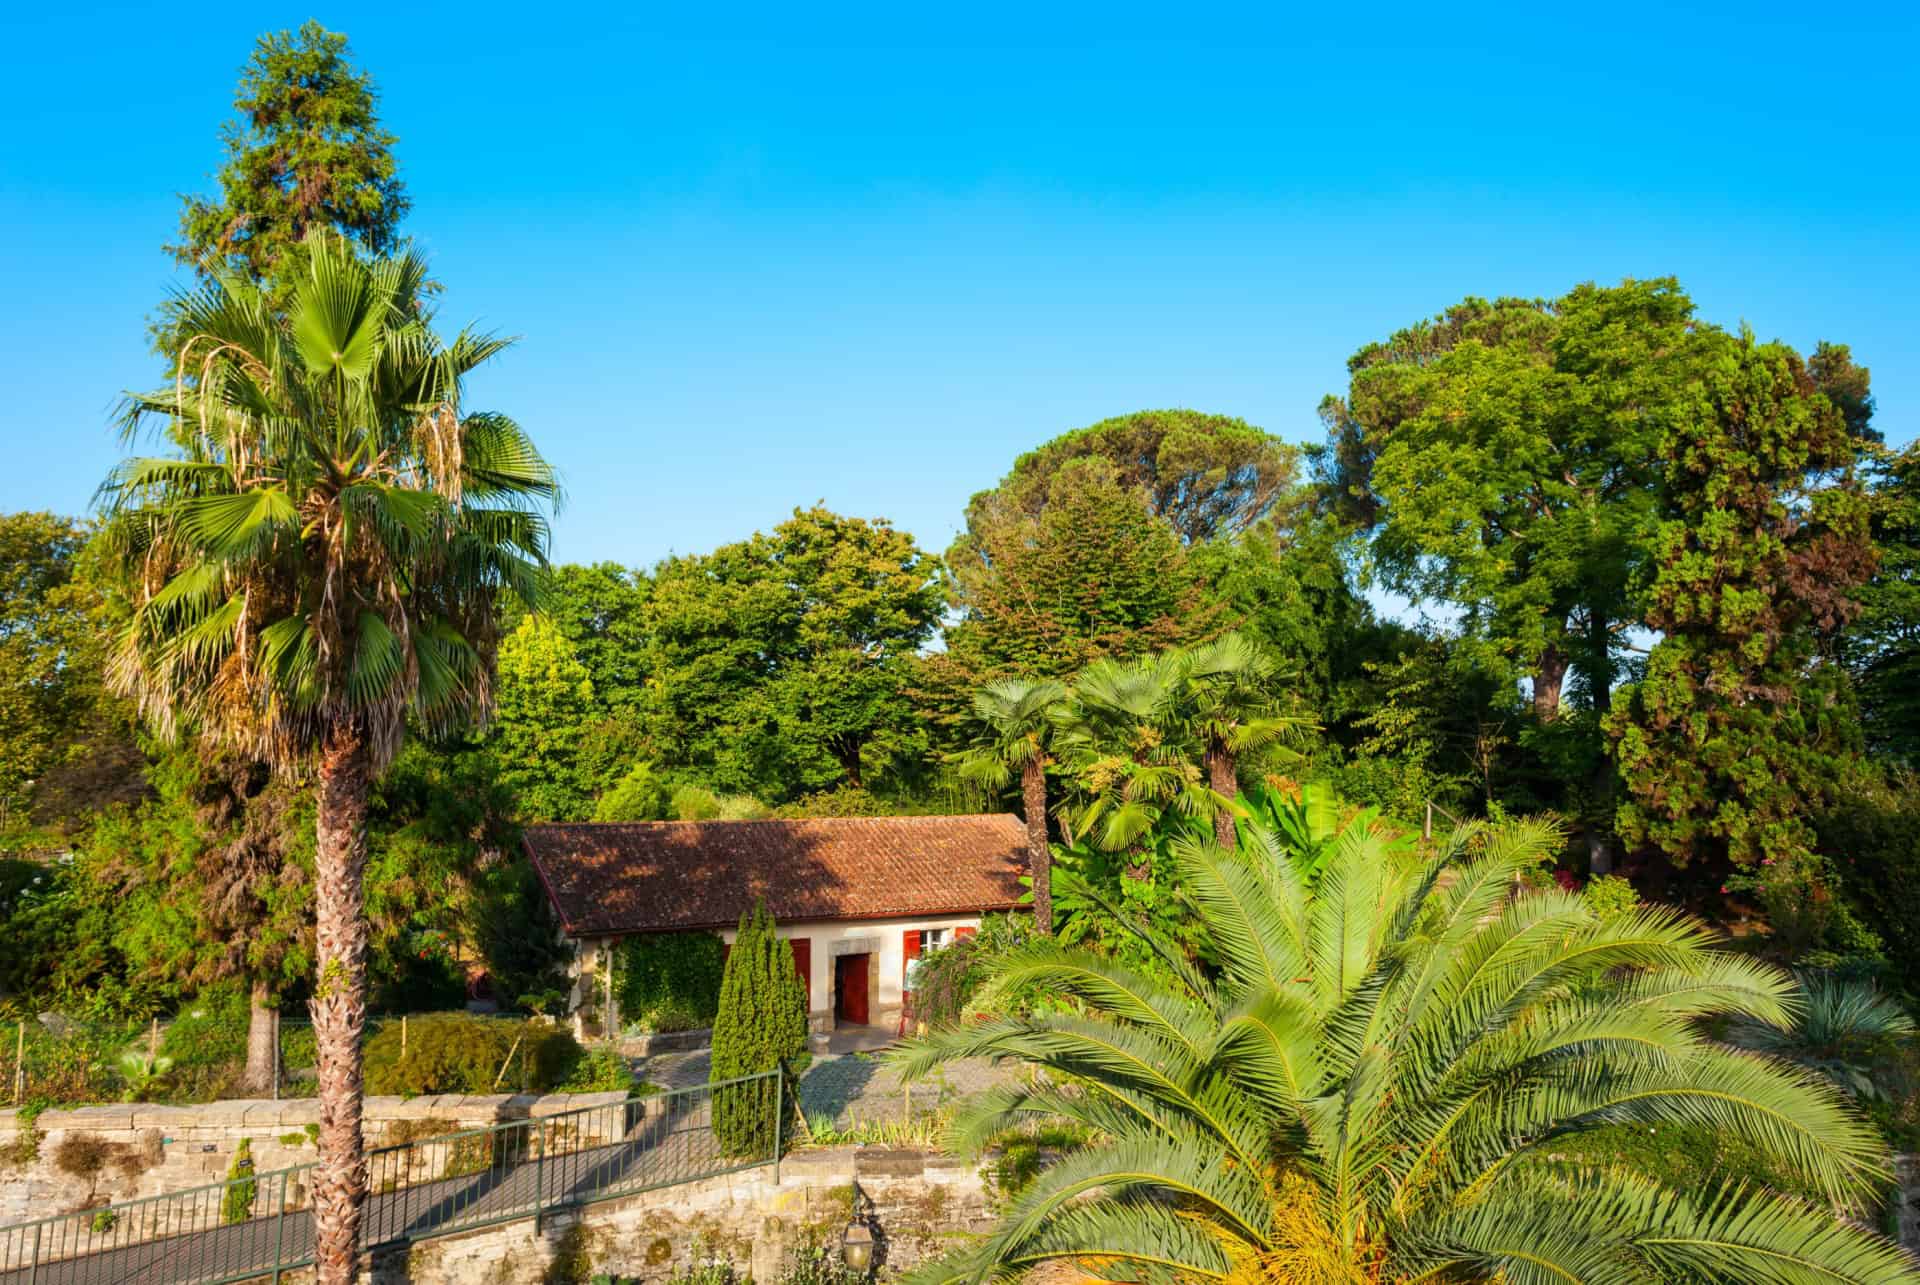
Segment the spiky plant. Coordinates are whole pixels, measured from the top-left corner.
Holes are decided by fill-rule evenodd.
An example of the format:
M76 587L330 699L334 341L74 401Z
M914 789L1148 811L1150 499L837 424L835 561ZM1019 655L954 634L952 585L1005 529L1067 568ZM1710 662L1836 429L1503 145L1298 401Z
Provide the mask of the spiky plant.
M1893 1097L1900 1078L1893 1047L1894 1042L1914 1034L1916 1024L1904 1008L1870 981L1839 976L1827 969L1795 970L1805 1000L1796 1020L1784 1029L1750 1021L1737 1021L1729 1025L1727 1037L1734 1044L1794 1061L1828 1077L1853 1096L1868 1100Z
M1164 985L1090 954L1043 942L1003 963L994 986L1039 985L1080 1000L1081 1012L961 1028L912 1043L897 1056L910 1075L962 1056L1019 1059L1051 1074L980 1100L960 1123L959 1137L976 1145L1012 1125L1059 1118L1096 1130L1100 1138L1041 1173L987 1237L914 1273L921 1285L1002 1278L1057 1259L1097 1277L1335 1285L1407 1282L1916 1282L1915 1264L1893 1245L1821 1209L1762 1188L1669 1191L1629 1170L1568 1160L1557 1142L1604 1125L1703 1124L1743 1139L1845 1204L1882 1175L1879 1141L1830 1084L1787 1063L1713 1042L1697 1019L1724 1012L1783 1027L1796 1016L1796 989L1782 971L1717 950L1706 929L1672 909L1643 907L1602 924L1570 893L1514 892L1515 877L1561 840L1550 826L1514 823L1453 834L1432 856L1395 859L1387 839L1369 827L1348 828L1310 891L1270 830L1253 823L1238 856L1200 839L1176 844L1185 890L1219 963L1209 976L1148 933L1179 983Z
M316 921L319 972L312 1002L321 1119L314 1199L319 1280L350 1281L357 1263L359 1207L365 1193L360 1040L365 1017L367 931L361 889L367 854L365 819L371 782L397 752L410 722L431 732L482 723L489 713L496 596L509 587L531 602L539 597L548 531L538 508L558 495L552 472L514 421L462 407L462 379L508 343L466 331L443 344L420 303L425 264L412 256L364 262L339 238L317 233L283 307L252 282L230 275L176 300L167 322L181 359L174 387L128 397L128 431L157 418L175 453L125 461L103 487L107 541L130 580L134 612L116 653L114 677L161 733L189 733L244 750L288 773L313 773L317 784Z

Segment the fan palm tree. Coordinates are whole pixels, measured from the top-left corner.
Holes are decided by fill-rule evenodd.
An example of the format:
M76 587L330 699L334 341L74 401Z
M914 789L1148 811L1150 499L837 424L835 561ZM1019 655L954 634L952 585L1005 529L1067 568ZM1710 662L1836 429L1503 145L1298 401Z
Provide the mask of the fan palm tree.
M1060 713L1068 698L1065 687L1054 680L1007 679L987 685L975 694L973 706L978 735L959 758L961 775L999 790L1017 773L1020 777L1036 926L1042 934L1052 934L1051 856L1047 824L1048 806L1046 770L1053 763L1052 748Z
M466 331L443 344L420 306L424 262L411 256L363 262L338 238L316 233L307 265L280 309L254 283L229 275L172 303L170 321L180 340L180 375L172 389L128 396L127 433L159 419L178 451L122 463L102 488L107 542L132 580L134 613L114 656L113 678L162 734L190 733L255 754L285 773L313 773L317 793L316 916L318 971L313 1002L321 1118L314 1198L318 1279L327 1283L352 1279L366 1174L361 1134L361 1035L365 1017L367 929L362 898L369 786L401 745L409 719L431 735L484 721L490 708L496 597L503 588L538 601L548 533L537 506L557 500L555 476L513 420L462 408L462 378L508 343Z
M1138 850L1169 820L1208 820L1233 806L1230 800L1213 791L1201 772L1195 728L1182 719L1179 704L1180 663L1175 652L1126 661L1104 659L1088 665L1074 680L1071 702L1059 710L1061 759L1070 767L1075 799L1065 811L1071 839L1084 840L1105 851Z
M1173 660L1178 716L1200 736L1209 789L1226 800L1238 798L1238 759L1246 753L1295 738L1312 726L1311 721L1289 710L1279 689L1279 667L1271 655L1246 635L1232 632L1175 654ZM1234 810L1222 807L1214 812L1215 838L1224 849L1235 846Z
M1557 1142L1601 1126L1695 1123L1741 1138L1845 1204L1882 1174L1880 1141L1830 1084L1789 1064L1712 1042L1697 1018L1727 1012L1781 1027L1800 1002L1786 973L1716 949L1704 928L1669 908L1641 908L1603 924L1561 890L1511 894L1514 877L1562 840L1545 824L1513 823L1451 835L1433 855L1393 859L1388 838L1368 827L1349 827L1310 892L1270 831L1250 823L1238 855L1199 838L1175 844L1193 914L1202 920L1219 966L1208 975L1146 931L1178 983L1161 984L1101 957L1042 942L999 964L993 987L1036 985L1079 1000L1079 1010L961 1028L910 1043L896 1057L909 1075L961 1056L1018 1059L1048 1072L978 1101L956 1123L961 1139L978 1145L1017 1123L1069 1119L1095 1132L1095 1140L1040 1174L984 1239L916 1272L920 1284L1005 1279L1031 1265L1062 1260L1100 1278L1323 1285L1480 1281L1516 1285L1635 1282L1917 1282L1915 1264L1892 1244L1821 1209L1760 1187L1669 1191L1625 1168L1574 1161Z

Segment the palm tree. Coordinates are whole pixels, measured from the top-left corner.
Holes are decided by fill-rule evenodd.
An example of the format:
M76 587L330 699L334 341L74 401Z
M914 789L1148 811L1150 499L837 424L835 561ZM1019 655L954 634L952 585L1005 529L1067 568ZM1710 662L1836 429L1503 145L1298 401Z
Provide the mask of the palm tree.
M1138 858L1155 833L1177 819L1206 820L1232 809L1232 802L1211 789L1201 772L1194 726L1183 718L1179 704L1180 662L1177 652L1124 661L1105 659L1090 664L1075 678L1071 702L1058 712L1060 755L1070 768L1075 800L1065 812L1070 841L1084 840L1105 851L1133 851ZM1145 860L1133 862L1144 878Z
M1212 641L1196 645L1174 656L1176 696L1182 718L1200 737L1209 789L1229 801L1238 797L1238 760L1241 755L1297 736L1312 725L1311 721L1289 711L1278 689L1279 667L1268 652L1246 636L1232 631ZM1222 807L1213 813L1216 838L1221 847L1230 848L1235 844L1234 810Z
M1845 1204L1881 1175L1881 1142L1832 1085L1782 1062L1712 1042L1698 1018L1728 1013L1782 1027L1799 1004L1791 978L1770 966L1717 950L1704 927L1668 908L1643 907L1603 924L1564 891L1510 893L1515 876L1562 842L1556 829L1532 822L1456 832L1430 858L1370 826L1350 826L1310 892L1268 828L1251 822L1239 854L1194 837L1174 845L1193 915L1203 921L1218 971L1205 974L1151 931L1143 932L1178 982L1161 983L1089 953L1041 942L999 964L992 987L1035 986L1078 1001L1077 1009L954 1029L911 1043L895 1056L909 1075L959 1057L1016 1058L1046 1072L980 1100L955 1122L960 1139L977 1145L1018 1124L1073 1120L1096 1138L1036 1177L985 1238L915 1273L920 1284L1005 1279L1033 1264L1062 1260L1100 1278L1361 1285L1395 1282L1918 1282L1915 1263L1890 1243L1821 1209L1764 1188L1670 1191L1624 1167L1580 1162L1559 1143L1600 1126L1706 1125L1743 1140Z
M353 1279L366 1174L361 1132L361 1036L365 1018L367 929L362 898L369 786L399 748L410 719L430 735L484 721L490 709L496 597L504 588L537 602L543 582L548 527L534 505L557 500L555 476L513 420L462 409L462 378L509 342L465 331L442 344L420 304L425 264L411 255L363 263L341 240L318 233L282 312L257 285L230 275L173 301L170 320L180 337L180 376L172 389L128 396L127 433L157 418L178 448L171 456L125 460L103 487L108 543L133 582L134 615L115 652L113 678L162 734L190 733L255 754L286 774L313 772L317 793L315 1030L321 1119L314 1197L317 1276L326 1283Z
M1003 788L1017 771L1020 777L1036 926L1042 934L1052 934L1051 858L1047 825L1048 808L1046 770L1053 763L1052 746L1060 711L1068 699L1065 687L1054 680L1007 679L987 685L974 695L974 715L979 730L973 742L960 757L961 775L996 789Z

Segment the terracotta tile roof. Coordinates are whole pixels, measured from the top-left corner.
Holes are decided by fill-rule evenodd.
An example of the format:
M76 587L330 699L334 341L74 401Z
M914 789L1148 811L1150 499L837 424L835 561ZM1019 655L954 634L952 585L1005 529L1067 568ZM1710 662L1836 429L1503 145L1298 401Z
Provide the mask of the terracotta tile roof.
M780 922L907 917L1013 909L1024 892L1019 880L1025 872L1025 829L1016 817L1002 814L828 819L535 825L525 829L525 847L569 936L587 936L733 926L760 896Z

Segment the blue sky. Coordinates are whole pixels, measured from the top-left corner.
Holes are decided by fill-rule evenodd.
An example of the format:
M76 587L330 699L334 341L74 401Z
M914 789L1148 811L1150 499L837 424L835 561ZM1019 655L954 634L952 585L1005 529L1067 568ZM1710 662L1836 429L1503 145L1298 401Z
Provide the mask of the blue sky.
M1799 344L1844 340L1873 371L1883 430L1905 442L1920 422L1920 113L1909 87L1920 31L1912 6L1822 5L1154 7L847 6L538 8L466 5L40 7L12 19L0 106L0 224L16 301L0 321L13 467L0 480L0 507L80 511L119 450L106 422L118 390L155 381L142 320L167 287L178 192L209 190L237 71L258 32L315 17L346 34L377 81L414 206L408 226L448 287L442 313L525 337L475 388L473 403L520 417L562 470L571 496L556 530L559 557L643 563L739 538L818 498L847 513L889 517L940 551L968 495L1002 476L1016 454L1062 431L1135 408L1184 405L1239 416L1295 441L1316 437L1318 398L1340 388L1353 349L1469 294L1554 294L1581 280L1678 274L1707 318Z

